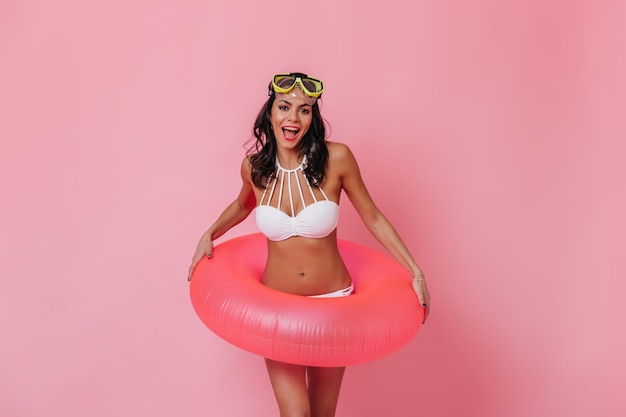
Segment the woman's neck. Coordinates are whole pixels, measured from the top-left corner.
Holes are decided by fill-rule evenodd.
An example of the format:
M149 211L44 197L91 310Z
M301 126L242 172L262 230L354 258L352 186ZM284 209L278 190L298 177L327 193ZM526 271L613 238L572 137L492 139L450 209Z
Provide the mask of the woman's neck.
M285 169L290 170L297 168L302 162L302 160L299 156L297 151L292 152L277 152L277 158L280 165L282 167Z

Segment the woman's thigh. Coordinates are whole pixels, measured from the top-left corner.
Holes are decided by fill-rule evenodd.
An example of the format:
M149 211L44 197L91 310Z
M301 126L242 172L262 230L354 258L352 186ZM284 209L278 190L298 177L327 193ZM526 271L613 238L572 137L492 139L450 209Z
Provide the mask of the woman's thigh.
M267 359L265 359L270 380L279 408L281 417L300 416L310 416L309 394L307 389L306 380L306 367L299 365L290 364Z
M308 367L307 371L308 377L308 387L311 412L311 417L334 417L336 409L341 385L343 377L345 371L345 367L336 367L332 368L322 367Z

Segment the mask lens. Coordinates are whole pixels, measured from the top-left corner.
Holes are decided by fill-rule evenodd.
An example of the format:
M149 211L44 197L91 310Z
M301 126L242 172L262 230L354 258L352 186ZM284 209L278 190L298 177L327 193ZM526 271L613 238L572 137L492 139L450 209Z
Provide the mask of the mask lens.
M306 79L302 79L302 83L305 89L309 91L310 93L314 93L319 91L318 84L313 81L309 79L305 78Z
M295 83L296 79L292 76L277 76L274 81L277 86L284 89L288 89L292 87Z

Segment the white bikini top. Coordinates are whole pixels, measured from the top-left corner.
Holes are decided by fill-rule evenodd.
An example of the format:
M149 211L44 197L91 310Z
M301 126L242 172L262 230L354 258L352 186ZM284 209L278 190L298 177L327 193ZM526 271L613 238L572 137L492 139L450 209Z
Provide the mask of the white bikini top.
M306 163L306 158L298 167L290 170L283 168L277 160L276 164L277 170L274 180L268 183L261 197L259 204L256 208L256 222L260 231L271 241L280 241L295 236L300 236L310 238L322 238L328 236L337 226L339 214L339 208L338 204L328 199L321 187L318 188L325 200L318 200L310 184L303 171L303 167ZM295 178L303 208L295 215L292 191L292 177ZM283 191L286 187L288 191L291 215L281 210ZM301 183L301 178L303 178L313 199L312 204L306 205ZM270 205L280 176L280 183L276 207ZM271 183L271 188L267 201L264 200Z

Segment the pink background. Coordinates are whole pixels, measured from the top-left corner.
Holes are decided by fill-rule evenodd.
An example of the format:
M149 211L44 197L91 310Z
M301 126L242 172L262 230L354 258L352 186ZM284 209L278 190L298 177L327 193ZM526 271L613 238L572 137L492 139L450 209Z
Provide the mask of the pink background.
M622 416L626 414L625 268L623 262L626 239L624 76L626 68L623 1L544 1L319 1L307 3L276 1L29 1L3 0L0 4L0 402L1 416L269 416L278 414L262 360L227 344L204 328L189 304L186 270L198 237L239 191L239 165L254 117L264 98L271 73L288 70L310 72L326 81L322 112L332 125L332 139L347 143L356 154L373 197L399 231L429 277L433 301L433 317L409 345L387 358L348 369L337 416L466 416L487 417ZM343 205L339 236L380 249L349 205ZM226 235L230 237L257 231L250 219Z

